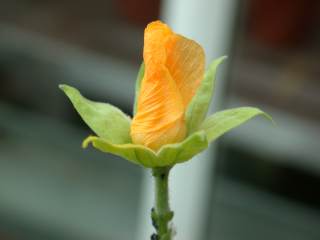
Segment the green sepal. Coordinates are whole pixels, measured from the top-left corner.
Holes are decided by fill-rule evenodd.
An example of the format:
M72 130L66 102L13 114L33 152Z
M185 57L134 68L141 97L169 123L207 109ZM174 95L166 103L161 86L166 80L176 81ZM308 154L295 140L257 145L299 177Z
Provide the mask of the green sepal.
M133 110L133 115L135 115L137 110L138 99L140 92L141 83L144 75L145 67L143 62L142 62L139 69L135 85L135 96Z
M188 135L189 135L198 130L201 124L205 118L207 114L210 103L214 93L214 89L217 70L218 66L228 57L222 56L211 63L205 74L204 78L201 83L195 95L192 99L187 109L186 114L186 122L188 131Z
M208 117L202 124L200 128L206 132L207 138L209 142L213 141L223 134L240 125L244 123L252 118L256 116L261 115L265 117L273 122L272 118L269 115L257 108L249 107L242 107L238 108L230 109L218 112Z
M83 142L81 147L86 148L90 142L96 149L97 149L103 152L110 153L121 157L136 164L140 164L146 167L152 167L157 164L157 158L155 153L151 150L141 145L133 144L130 143L126 144L113 144L106 140L95 136L88 136Z
M80 92L76 89L70 86L66 85L58 85L64 92L68 97L72 103L74 107L81 117L90 128L100 137L114 144L131 143L130 130L131 119L119 109L109 104L105 103L96 102L89 100L82 96Z
M114 144L104 139L94 136L90 136L84 140L82 145L85 149L90 142L95 148L103 152L111 153L115 155L119 156L134 163L142 165L145 167L150 168L170 166L189 160L195 155L208 147L208 143L205 131L200 131L190 136L183 141L179 143L164 145L157 153L152 150L141 145L133 144Z
M194 156L204 150L208 147L208 142L206 137L206 133L204 131L200 131L191 135L181 142L180 143L170 144L164 145L159 151L157 155L160 160L161 164L160 166L168 166L184 162L189 160Z

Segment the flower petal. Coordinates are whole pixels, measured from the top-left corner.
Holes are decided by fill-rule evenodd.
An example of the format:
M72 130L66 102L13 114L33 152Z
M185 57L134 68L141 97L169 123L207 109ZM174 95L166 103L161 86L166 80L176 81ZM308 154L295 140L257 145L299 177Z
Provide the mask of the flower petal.
M167 40L173 33L168 26L158 21L149 24L145 30L144 41L144 58L145 70L139 94L137 108L137 112L131 124L131 136L134 143L143 145L157 151L162 145L181 141L185 136L186 131L184 119L184 112L185 110L182 97L176 83L165 65L167 56L165 45Z
M204 67L204 52L200 45L193 41L172 32L168 26L159 21L156 21L149 24L145 30L144 43L144 53L145 73L141 84L140 93L138 100L137 113L132 121L131 130L131 136L134 143L141 144L157 151L163 145L181 141L186 136L186 128L184 118L186 107L194 95L203 77Z
M203 48L196 42L173 32L171 30L167 25L159 21L149 23L145 31L144 44L144 51L143 55L145 64L148 65L148 62L151 61L157 64L163 64L168 69L171 76L177 85L183 100L184 106L186 107L194 95L203 78L205 65L205 56Z
M184 105L186 108L189 103L196 92L203 78L205 65L205 56L203 48L199 44L194 41L177 34L173 34L169 36L166 42L166 52L167 54L166 65L172 77L176 83L181 94L183 99Z
M144 34L144 45L143 54L144 62L147 66L150 60L158 64L165 64L166 60L166 55L167 55L165 47L165 44L169 36L171 36L173 33L167 25L159 21L154 21L156 22L151 22L146 28Z
M131 124L131 136L134 143L143 145L157 151L162 145L180 141L185 137L184 108L181 97L175 83L166 68L151 61L149 61L145 68L145 73L140 92L138 103L137 112Z

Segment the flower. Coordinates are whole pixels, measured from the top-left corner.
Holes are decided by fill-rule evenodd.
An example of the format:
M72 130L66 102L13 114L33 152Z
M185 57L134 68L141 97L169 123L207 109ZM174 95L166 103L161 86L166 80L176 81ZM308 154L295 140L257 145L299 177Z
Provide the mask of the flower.
M144 50L143 54L145 70L137 105L137 112L133 119L131 126L131 135L133 143L140 144L155 150L160 149L163 145L171 143L179 142L185 138L187 130L185 120L185 114L187 107L203 79L205 60L204 52L201 46L194 41L172 32L168 26L159 21L156 21L149 24L145 30L144 41Z
M143 57L144 61L139 71L136 83L136 97L134 105L134 115L132 119L117 108L109 104L91 101L82 96L78 90L67 85L59 85L71 101L73 105L82 118L97 136L90 136L83 141L84 149L90 143L99 150L117 155L137 164L150 168L168 166L187 161L208 147L209 143L228 131L240 125L255 116L262 115L272 119L258 108L248 107L242 107L221 111L207 117L207 113L213 94L216 70L225 57L218 58L210 64L208 70L204 73L205 58L203 49L198 43L173 32L168 26L159 21L149 23L145 30Z

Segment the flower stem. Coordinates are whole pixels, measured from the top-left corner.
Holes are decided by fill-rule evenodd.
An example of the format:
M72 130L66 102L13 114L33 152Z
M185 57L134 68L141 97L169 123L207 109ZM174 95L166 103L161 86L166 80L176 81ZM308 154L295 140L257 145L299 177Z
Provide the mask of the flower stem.
M173 212L170 210L169 203L168 178L171 167L162 167L158 168L153 168L152 171L154 177L155 185L155 204L151 214L152 222L158 234L153 234L151 237L152 240L172 240L172 230L169 225L169 223L173 217Z

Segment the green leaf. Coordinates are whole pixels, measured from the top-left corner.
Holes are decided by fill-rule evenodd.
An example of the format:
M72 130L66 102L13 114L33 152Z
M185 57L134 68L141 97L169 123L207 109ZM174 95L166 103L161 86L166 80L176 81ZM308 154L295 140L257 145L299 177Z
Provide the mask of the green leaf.
M242 107L238 108L230 109L218 112L208 117L201 125L201 129L205 131L209 142L214 140L225 133L238 126L244 123L254 117L260 115L262 115L272 121L272 118L267 114L257 108L249 107Z
M179 143L171 144L166 145L161 148L157 154L159 161L160 166L168 166L183 162L189 160L195 155L206 149L208 147L208 143L207 139L206 134L204 131L200 131L193 134L188 137L183 141Z
M133 144L127 143L129 144L113 144L106 140L98 137L93 136L89 136L88 138L84 140L82 145L85 149L90 142L97 149L103 152L110 153L121 157L131 162L136 164L140 164L148 168L151 168L158 165L158 161L155 153L151 150L141 145Z
M139 98L141 84L144 74L145 69L143 61L140 66L136 81L135 88L135 97L133 109L133 115L135 115L137 110L138 96Z
M70 86L66 85L59 85L60 89L61 88L71 101L74 107L86 123L96 134L102 138L107 140L114 144L127 143L131 142L130 131L130 118L117 108L109 104L91 101L82 96L78 90Z
M189 135L198 130L201 124L205 118L212 98L213 97L215 81L216 76L217 68L226 58L226 55L213 61L206 72L204 78L201 83L195 95L190 103L186 112L186 120L187 124L188 134Z

